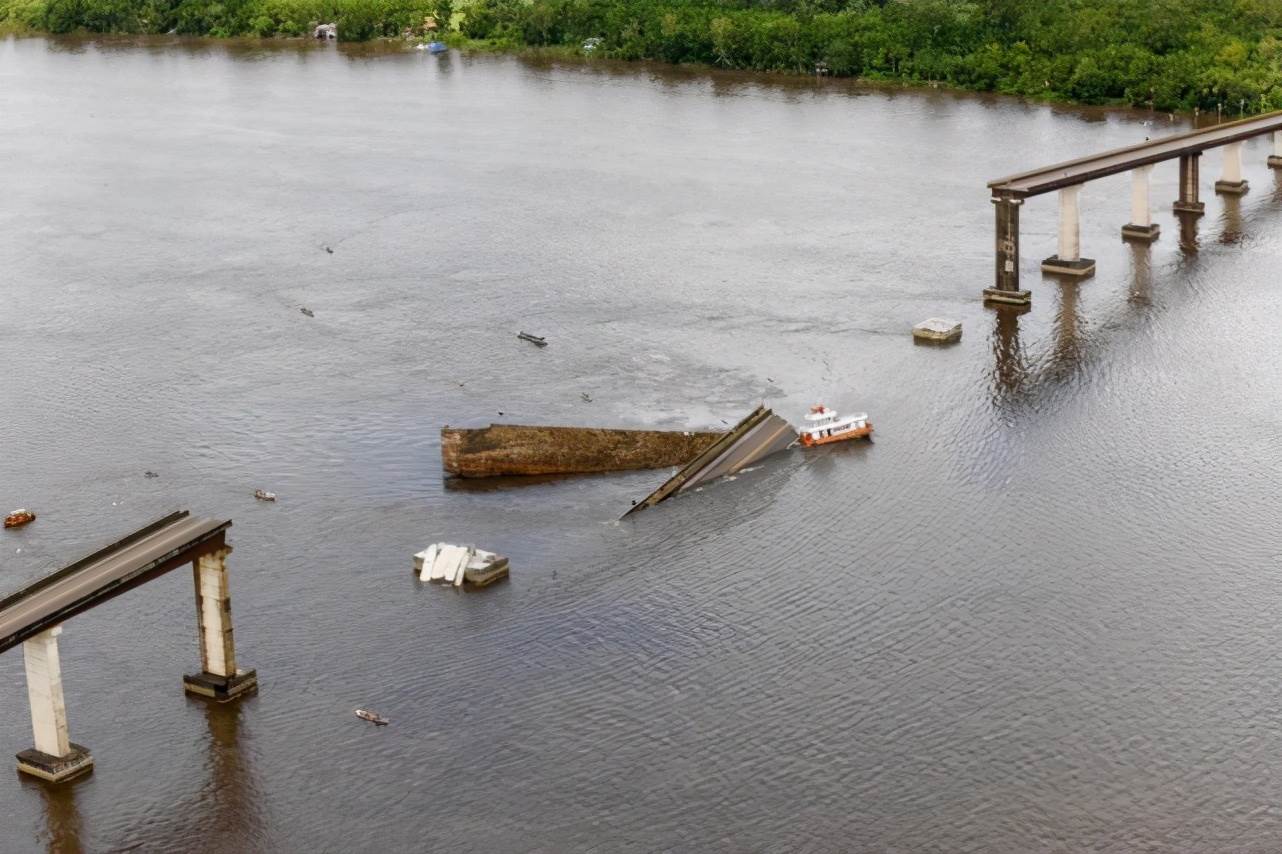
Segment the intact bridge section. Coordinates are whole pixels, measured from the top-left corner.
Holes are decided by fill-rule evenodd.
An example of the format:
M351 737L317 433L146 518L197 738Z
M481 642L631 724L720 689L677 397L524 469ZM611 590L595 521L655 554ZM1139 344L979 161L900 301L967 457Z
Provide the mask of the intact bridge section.
M1208 148L1224 148L1221 178L1213 185L1218 194L1243 195L1249 187L1242 176L1242 145L1245 140L1271 132L1274 149L1267 162L1274 169L1282 168L1282 111L1112 150L995 180L988 183L996 209L995 284L983 291L986 302L1027 306L1031 301L1031 292L1020 287L1019 208L1027 198L1058 190L1060 218L1057 253L1042 262L1043 272L1081 277L1094 275L1095 261L1081 256L1078 195L1083 184L1092 180L1128 171L1132 174L1131 221L1120 228L1124 240L1150 242L1159 238L1159 226L1152 222L1149 189L1149 175L1156 164L1169 160L1179 160L1179 196L1172 209L1183 216L1200 217L1206 207L1200 199L1200 157Z
M186 691L225 702L256 687L256 671L238 669L232 629L226 560L232 549L225 541L231 520L192 518L187 511L178 510L0 600L0 653L22 644L35 747L17 754L19 771L56 783L88 772L94 763L88 749L70 741L57 641L65 621L179 567L190 564L193 570L201 666L200 672L183 677Z

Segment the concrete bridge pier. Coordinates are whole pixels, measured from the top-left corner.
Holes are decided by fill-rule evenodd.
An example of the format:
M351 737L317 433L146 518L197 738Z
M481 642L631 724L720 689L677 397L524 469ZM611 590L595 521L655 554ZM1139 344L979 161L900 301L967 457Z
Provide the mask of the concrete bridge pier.
M1199 192L1199 170L1200 152L1179 156L1179 197L1173 206L1173 210L1178 213L1204 214L1206 204L1200 201Z
M1224 145L1223 152L1222 177L1214 184L1216 193L1235 195L1242 195L1248 191L1248 182L1242 178L1242 171L1241 142L1234 142Z
M1282 169L1282 131L1275 131L1270 135L1272 136L1273 150L1272 154L1268 156L1267 161L1268 166L1275 169Z
M225 702L256 687L257 683L256 672L237 669L231 616L226 559L232 548L224 545L214 551L201 555L193 563L193 570L202 666L201 673L184 676L184 687L188 692Z
M1160 233L1160 226L1152 222L1150 203L1150 174L1153 168L1153 163L1132 169L1132 208L1131 221L1121 229L1123 239L1136 241L1151 242L1157 239Z
M55 626L30 638L23 643L27 685L35 747L17 754L17 766L19 771L50 782L62 782L92 770L93 760L87 748L70 742L62 684L57 638L62 632L61 626Z
M1074 185L1060 189L1059 194L1060 221L1059 230L1058 253L1042 261L1042 271L1048 273L1084 277L1093 275L1095 271L1095 260L1080 257L1079 197L1081 185Z
M994 196L991 200L995 206L996 222L995 254L996 264L994 287L985 289L983 293L985 302L1013 305L1028 305L1031 300L1031 291L1019 289L1019 209L1023 203L1022 199L1006 196Z

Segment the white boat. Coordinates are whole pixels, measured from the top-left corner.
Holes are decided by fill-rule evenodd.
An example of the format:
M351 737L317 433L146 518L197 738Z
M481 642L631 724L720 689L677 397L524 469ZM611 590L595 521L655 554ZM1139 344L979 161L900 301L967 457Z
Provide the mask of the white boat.
M799 436L801 443L808 447L840 441L870 437L873 429L866 413L858 413L843 417L835 411L821 404L816 404L805 417L805 425Z

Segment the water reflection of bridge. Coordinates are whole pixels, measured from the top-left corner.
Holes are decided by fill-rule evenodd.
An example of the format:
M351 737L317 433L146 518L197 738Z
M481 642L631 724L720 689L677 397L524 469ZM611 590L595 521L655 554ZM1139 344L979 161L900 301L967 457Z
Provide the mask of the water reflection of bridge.
M201 703L208 732L208 777L182 802L181 807L131 830L125 838L112 839L111 851L157 850L195 852L220 852L232 850L270 850L273 846L267 844L262 792L242 739L242 725L245 708L242 704ZM79 854L97 849L92 828L87 828L80 811L77 786L52 786L33 780L25 783L38 791L44 807L45 831L43 841L47 850L59 854Z
M1079 290L1081 279L1069 276L1053 276L1058 285L1059 304L1053 322L1049 352L1035 364L1025 351L1020 336L1020 317L1031 310L1029 305L997 304L991 341L994 360L992 387L995 397L1008 402L1030 395L1039 386L1059 380L1078 370L1090 356L1087 326L1079 312ZM1151 243L1147 241L1128 241L1130 262L1127 277L1127 304L1137 309L1150 307L1154 302L1155 274ZM1215 244L1234 245L1248 239L1248 216L1239 195L1224 196L1217 232L1209 238ZM1204 244L1200 229L1202 213L1176 212L1179 223L1179 254L1175 269L1186 269L1197 263L1198 254ZM1265 206L1254 209L1276 213L1282 209L1282 169L1274 170L1274 184Z

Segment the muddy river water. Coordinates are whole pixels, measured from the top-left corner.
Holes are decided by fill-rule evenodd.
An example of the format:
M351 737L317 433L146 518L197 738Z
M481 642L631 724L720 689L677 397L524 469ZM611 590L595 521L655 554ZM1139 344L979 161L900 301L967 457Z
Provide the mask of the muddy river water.
M1041 277L1036 262L1055 251L1055 198L1032 199L1023 212L1025 282L1035 302L1023 316L981 306L993 270L989 178L1187 127L1178 116L1063 109L1002 99L678 69L310 45L0 40L0 509L35 508L36 524L0 535L0 592L8 591L175 507L232 519L231 588L239 657L261 677L258 695L224 708L185 698L179 677L198 665L190 574L180 570L69 622L60 642L72 738L95 753L93 776L56 790L0 773L0 851L1151 851L1274 850L1282 827L1282 530L1277 502L1282 436L1282 187L1265 166L1266 140L1246 146L1247 197L1222 201L1208 191L1220 157L1205 158L1207 214L1180 246L1174 164L1153 173L1158 243L1133 250L1118 235L1130 212L1127 176L1098 181L1082 192L1083 248L1100 272L1080 285ZM656 471L487 488L454 489L439 471L439 427L497 422L716 428L763 402L796 422L813 402L871 413L876 442L794 452L620 523L618 516L668 474ZM411 553L436 540L475 543L511 556L512 580L473 595L422 585L411 576ZM7 756L32 745L21 654L0 655L0 747ZM908 327L932 315L963 321L964 340L948 350L913 346ZM393 720L377 729L351 715L361 705ZM548 337L542 351L515 339L519 329Z

